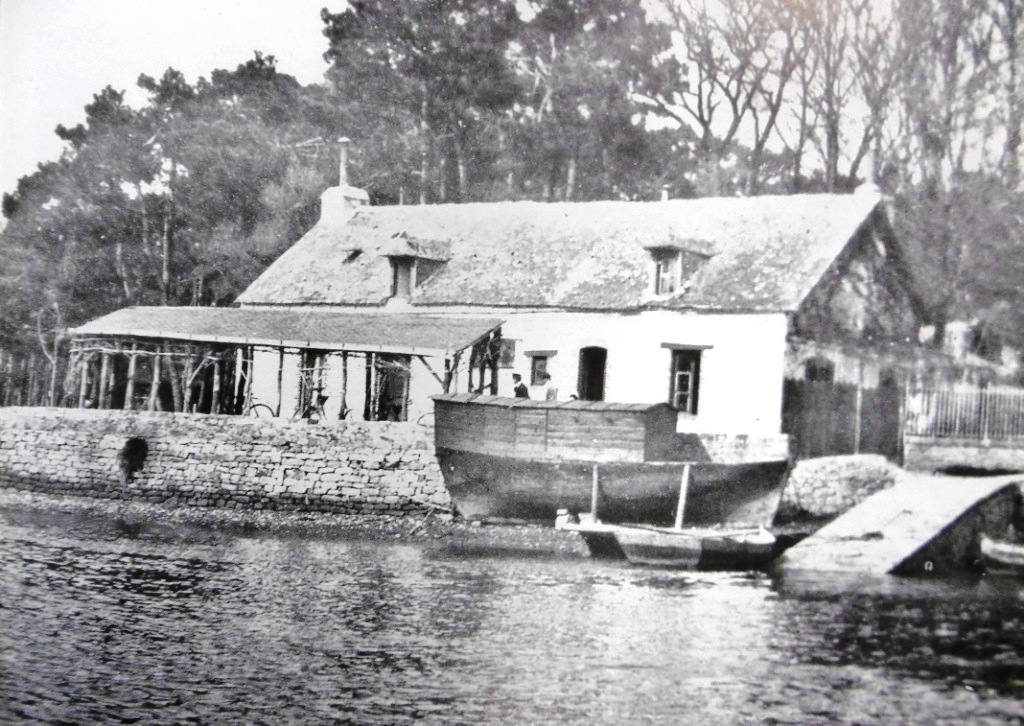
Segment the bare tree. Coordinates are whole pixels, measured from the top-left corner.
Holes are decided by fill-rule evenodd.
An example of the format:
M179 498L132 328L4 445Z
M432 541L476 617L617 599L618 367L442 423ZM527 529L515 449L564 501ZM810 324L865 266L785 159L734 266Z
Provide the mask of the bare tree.
M721 0L713 4L700 0L668 0L664 8L679 37L679 54L661 59L660 73L637 92L649 111L692 129L698 138L696 150L702 177L697 186L705 194L721 194L730 186L722 177L723 165L741 142L754 151L744 160L749 166L758 163L777 125L788 85L804 57L798 43L797 16L786 3L754 0ZM748 175L743 190L757 190L757 177Z
M1024 88L1021 81L1021 44L1024 33L1024 7L1019 0L992 0L987 14L1001 42L993 50L993 61L1001 89L1003 122L1005 138L1000 163L1004 182L1010 190L1015 190L1020 182L1020 149L1022 141L1022 122L1024 118Z

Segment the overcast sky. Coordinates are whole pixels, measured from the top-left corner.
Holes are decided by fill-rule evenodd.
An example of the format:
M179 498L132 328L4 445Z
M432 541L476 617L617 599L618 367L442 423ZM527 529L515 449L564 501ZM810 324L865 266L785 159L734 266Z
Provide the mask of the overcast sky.
M135 82L141 72L157 78L169 67L177 68L192 82L218 68L233 69L253 56L255 50L277 57L279 71L295 76L303 84L320 82L327 67L321 56L327 48L319 15L322 6L336 13L347 5L343 0L109 0L0 0L0 193L14 191L19 178L34 171L37 163L58 158L63 144L53 132L57 125L73 126L84 120L84 108L106 84L128 93L127 101L138 108L146 98Z

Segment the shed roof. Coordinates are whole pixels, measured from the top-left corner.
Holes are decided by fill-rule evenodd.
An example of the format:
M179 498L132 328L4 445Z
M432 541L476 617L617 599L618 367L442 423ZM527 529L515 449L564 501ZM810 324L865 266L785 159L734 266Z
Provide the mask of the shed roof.
M176 307L129 307L114 312L73 329L71 333L77 337L100 336L118 336L211 342L238 345L263 345L277 347L298 347L324 350L396 353L420 355L446 355L469 347L500 326L502 320L465 317L432 317L419 314L354 314L320 310L286 309Z
M430 257L447 261L413 292L411 305L463 305L589 309L636 309L650 307L731 311L794 311L879 204L878 193L860 192L848 195L806 195L635 202L538 203L530 202L368 207L358 210L348 224L326 230L315 227L277 260L237 300L243 304L380 305L391 295L391 271L387 257L399 240L414 240L416 245L445 252ZM705 260L674 296L654 298L650 293L651 250L661 248L688 249Z

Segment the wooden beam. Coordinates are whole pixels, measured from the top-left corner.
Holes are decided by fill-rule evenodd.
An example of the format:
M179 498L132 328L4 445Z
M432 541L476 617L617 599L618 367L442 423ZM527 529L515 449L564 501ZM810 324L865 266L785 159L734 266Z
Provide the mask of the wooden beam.
M436 380L442 387L444 390L445 382L434 370L430 365L426 357L421 355L416 357L419 359Z

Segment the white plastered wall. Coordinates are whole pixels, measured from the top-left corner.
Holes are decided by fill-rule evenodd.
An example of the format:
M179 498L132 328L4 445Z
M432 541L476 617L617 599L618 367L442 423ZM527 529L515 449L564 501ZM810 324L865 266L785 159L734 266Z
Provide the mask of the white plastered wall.
M548 361L548 370L563 400L575 392L579 369L579 350L594 345L607 349L605 401L651 403L667 401L669 396L671 350L661 345L708 346L702 353L697 413L694 417L680 416L680 430L704 433L776 434L780 432L786 332L785 314L732 315L728 314L704 315L654 311L630 315L587 313L521 313L508 316L502 328L503 337L516 340L515 367L500 371L501 395L511 395L511 373L518 372L529 380L530 359L525 352L540 350L558 351Z

